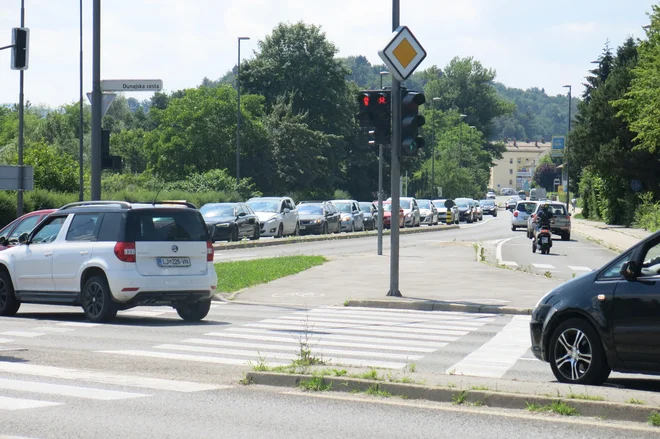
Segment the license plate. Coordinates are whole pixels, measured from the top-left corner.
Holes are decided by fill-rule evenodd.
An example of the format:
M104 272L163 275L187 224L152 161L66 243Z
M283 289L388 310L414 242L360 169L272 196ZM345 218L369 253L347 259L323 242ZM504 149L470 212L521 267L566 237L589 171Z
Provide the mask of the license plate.
M189 257L158 257L157 262L159 267L188 267L192 264Z
M299 228L301 230L305 230L306 228L306 226L302 225L300 225Z
M548 238L546 237L542 237L542 243L547 244L548 242Z

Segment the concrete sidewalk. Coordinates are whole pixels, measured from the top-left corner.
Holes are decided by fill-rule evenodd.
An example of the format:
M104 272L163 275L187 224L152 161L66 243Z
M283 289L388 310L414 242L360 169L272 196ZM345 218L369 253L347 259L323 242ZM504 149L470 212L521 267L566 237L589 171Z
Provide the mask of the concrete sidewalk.
M645 230L616 225L609 225L602 222L582 219L572 219L572 226L573 231L582 235L593 241L619 252L622 252L636 244L641 240L651 235L651 233Z

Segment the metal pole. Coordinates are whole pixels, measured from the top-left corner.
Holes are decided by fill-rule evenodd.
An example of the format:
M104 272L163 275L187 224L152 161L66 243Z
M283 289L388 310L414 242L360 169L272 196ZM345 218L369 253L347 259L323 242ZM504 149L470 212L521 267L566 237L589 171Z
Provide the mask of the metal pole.
M83 0L80 0L80 59L79 74L80 78L79 91L80 108L79 123L79 201L84 201L84 188L83 155L84 129L84 115L83 111L84 107L83 102Z
M393 76L391 90L392 102L391 175L392 212L391 229L390 288L386 296L392 296L401 297L401 293L399 290L399 224L400 194L400 164L399 157L401 142L401 106L402 102L400 88L400 82L397 78ZM392 0L392 31L394 31L399 27L400 17L400 0Z
M19 70L19 89L18 128L18 163L19 169L17 199L17 217L23 216L23 208L24 168L23 158L24 146L24 70ZM25 27L25 17L24 0L21 0L20 23L20 27Z
M567 178L566 193L566 203L567 209L570 205L570 183L569 166L569 162L567 158L566 165ZM568 96L569 100L568 126L567 140L565 147L567 153L568 139L568 135L570 134L571 126L571 86L569 86Z
M434 124L435 120L435 105L432 99L432 106L433 104L432 111L432 143L431 147L432 155L432 165L431 186L431 190L433 195L432 198L435 198L436 194L435 189L435 156L436 152L435 133L435 128Z
M93 42L92 53L93 59L92 82L92 116L91 179L91 200L96 201L101 199L102 148L101 147L102 137L101 133L102 113L102 92L100 87L101 77L101 63L100 59L101 43L101 0L93 0Z
M238 38L238 52L237 75L236 81L237 87L237 122L236 145L236 180L238 185L240 181L240 123L241 119L240 102L240 54L241 38Z
M379 143L379 157L378 194L378 225L377 248L377 254L382 256L383 248L383 217L384 219L383 207L383 145ZM381 76L381 82L382 80L382 74Z
M459 133L460 131L459 140L459 168L463 167L462 166L462 119L460 119L459 122Z

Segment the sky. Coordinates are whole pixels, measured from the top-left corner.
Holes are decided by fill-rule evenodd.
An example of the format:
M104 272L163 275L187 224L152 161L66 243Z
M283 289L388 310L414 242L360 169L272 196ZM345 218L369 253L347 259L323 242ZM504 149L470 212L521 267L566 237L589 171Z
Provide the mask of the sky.
M251 37L241 43L241 59L251 58L260 41L280 22L294 23L300 21L321 26L328 38L338 49L338 56L365 55L372 64L381 63L378 53L392 38L392 3L385 0L101 0L101 79L163 79L165 92L198 86L204 77L216 80L237 64L237 37ZM442 68L455 56L472 57L497 72L496 80L510 87L524 88L538 87L553 95L566 92L562 85L573 84L573 97L581 94L585 77L608 40L615 49L629 36L642 39L653 2L640 0L401 0L400 24L408 26L428 53L419 70L435 65ZM34 104L56 107L77 101L79 94L79 0L25 0L25 27L30 28L30 50L29 69L25 73L25 98ZM0 51L0 103L18 102L19 72L10 70L10 50ZM0 46L11 44L11 29L20 25L20 0L0 0ZM83 0L84 92L91 92L92 0ZM140 100L149 99L151 92L126 94Z

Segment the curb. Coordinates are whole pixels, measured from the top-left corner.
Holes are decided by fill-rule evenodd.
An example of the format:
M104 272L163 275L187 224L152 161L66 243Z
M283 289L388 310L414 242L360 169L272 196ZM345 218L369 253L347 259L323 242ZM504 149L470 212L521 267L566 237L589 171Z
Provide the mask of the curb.
M469 313L484 313L503 314L526 315L532 315L533 308L512 307L492 305L472 304L465 304L449 302L433 301L402 301L394 299L387 300L371 299L349 299L344 306L351 307L386 308L393 309L418 310L427 311L451 311Z
M473 404L496 408L527 410L530 404L547 405L560 401L576 409L580 416L593 417L604 417L609 420L638 422L647 423L650 415L658 412L658 408L638 405L617 403L602 401L591 401L558 397L554 398L544 396L516 394L503 392L496 392L480 390L461 390L438 387L431 387L415 384L396 383L343 377L315 377L311 375L295 375L267 372L253 372L246 373L246 378L251 384L298 388L302 382L316 378L321 378L324 384L330 384L330 391L349 392L363 392L376 385L378 390L409 399L418 399L456 404L457 398L463 399L462 404L469 405Z
M377 231L369 231L367 232L362 232L331 235L325 235L285 238L275 239L267 241L260 240L225 244L213 244L214 251L230 250L237 249L272 246L311 242L335 240L348 239L355 239L373 236L377 236ZM430 226L406 229L400 229L400 235L408 234L425 233L437 231L442 231L459 229L459 225L443 225L439 226ZM383 236L390 235L390 230L383 231Z

